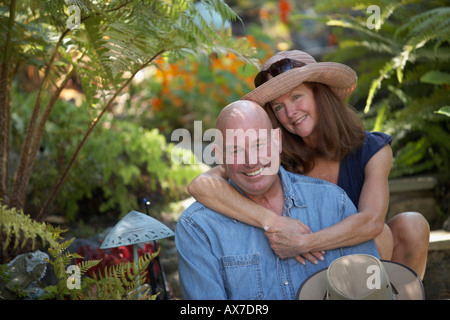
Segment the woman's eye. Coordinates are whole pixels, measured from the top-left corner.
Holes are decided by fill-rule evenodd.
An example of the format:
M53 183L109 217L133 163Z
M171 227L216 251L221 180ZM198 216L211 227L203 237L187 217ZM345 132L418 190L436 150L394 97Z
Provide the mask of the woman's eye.
M277 105L274 107L274 111L276 111L276 112L282 109L283 107L283 105L279 104L281 105Z

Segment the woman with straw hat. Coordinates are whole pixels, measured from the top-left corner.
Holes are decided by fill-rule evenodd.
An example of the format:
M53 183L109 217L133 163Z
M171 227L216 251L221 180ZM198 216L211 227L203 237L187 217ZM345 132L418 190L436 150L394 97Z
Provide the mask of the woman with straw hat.
M344 102L356 87L357 81L356 73L349 66L333 62L316 62L312 56L302 51L292 50L277 53L264 64L262 70L255 78L255 89L242 99L255 101L268 112L274 126L282 129L283 141L282 165L290 171L329 181L343 188L358 209L358 213L347 218L332 227L312 233L307 226L296 220L277 215L245 198L229 184L222 168L218 166L196 178L189 186L189 192L200 202L214 210L235 219L264 229L273 249L281 258L294 257L302 264L306 259L313 263L319 263L324 252L329 249L354 245L374 238L382 259L395 261L410 266L422 279L425 271L429 234L429 225L422 215L416 212L407 212L398 214L385 223L389 199L388 176L392 162L391 137L383 133L371 133L364 130L361 122L354 110Z

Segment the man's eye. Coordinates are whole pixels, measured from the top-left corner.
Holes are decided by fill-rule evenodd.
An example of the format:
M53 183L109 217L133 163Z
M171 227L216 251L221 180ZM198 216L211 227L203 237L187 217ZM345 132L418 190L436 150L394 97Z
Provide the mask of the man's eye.
M258 143L257 146L258 149L265 148L267 144L268 143Z

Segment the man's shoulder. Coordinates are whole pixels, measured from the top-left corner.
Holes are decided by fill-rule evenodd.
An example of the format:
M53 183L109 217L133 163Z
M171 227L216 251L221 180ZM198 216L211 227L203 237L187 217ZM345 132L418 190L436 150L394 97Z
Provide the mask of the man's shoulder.
M195 201L187 208L183 211L178 220L179 221L201 223L202 220L220 219L222 217L226 217L219 214L215 211L197 201Z
M195 201L187 207L182 213L180 216L180 219L191 219L197 215L199 214L203 214L205 210L206 211L213 211L199 202L197 201Z

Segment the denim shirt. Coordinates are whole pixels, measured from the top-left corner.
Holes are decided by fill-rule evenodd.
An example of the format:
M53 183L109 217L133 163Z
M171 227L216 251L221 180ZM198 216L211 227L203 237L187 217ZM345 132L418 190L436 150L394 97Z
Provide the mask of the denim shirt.
M374 241L371 240L355 246L328 250L324 255L324 260L315 265L307 261L304 266L292 258L280 259L271 248L263 230L229 218L210 209L196 201L183 212L177 223L175 239L178 251L179 274L181 287L185 299L239 299L243 300L256 299L295 299L298 288L307 277L329 265L333 260L344 255L364 253L379 257ZM301 220L314 232L335 224L358 211L342 189L335 185L322 180L294 174L286 171L281 167L279 172L285 197L283 215Z

